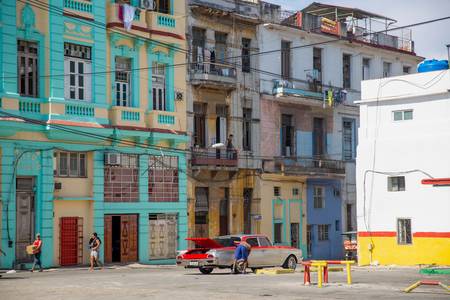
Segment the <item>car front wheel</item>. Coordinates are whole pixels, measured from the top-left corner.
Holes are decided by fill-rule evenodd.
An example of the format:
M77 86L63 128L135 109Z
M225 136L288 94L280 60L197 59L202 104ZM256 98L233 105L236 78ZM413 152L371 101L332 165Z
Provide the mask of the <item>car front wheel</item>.
M199 271L203 274L210 274L213 270L213 268L209 268L199 267Z
M289 269L295 270L297 266L297 260L295 256L291 255L286 259L286 260L282 268Z

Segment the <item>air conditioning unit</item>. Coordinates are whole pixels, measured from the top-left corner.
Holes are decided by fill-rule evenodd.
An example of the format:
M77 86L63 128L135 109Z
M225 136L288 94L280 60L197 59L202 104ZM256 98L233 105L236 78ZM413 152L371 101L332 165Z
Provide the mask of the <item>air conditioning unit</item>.
M121 161L121 158L120 153L109 153L105 154L105 164L108 165L120 165Z
M176 100L178 101L182 101L183 99L183 93L181 92L176 92Z
M141 5L139 6L143 9L148 10L154 10L155 8L155 1L153 0L141 0Z

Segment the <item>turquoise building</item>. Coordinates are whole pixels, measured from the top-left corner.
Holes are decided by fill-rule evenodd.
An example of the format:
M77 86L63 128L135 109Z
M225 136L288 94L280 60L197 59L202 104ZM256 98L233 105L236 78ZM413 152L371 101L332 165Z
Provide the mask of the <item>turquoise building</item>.
M2 0L0 7L0 116L0 220L0 246L5 255L0 257L0 268L27 268L33 260L24 249L33 242L35 234L40 233L43 241L42 258L44 267L88 264L90 253L88 244L91 233L97 232L102 241L100 260L106 263L120 263L137 262L147 264L173 263L178 250L186 247L187 225L186 117L185 92L186 67L175 67L185 63L185 25L176 15L184 15L184 1L158 0L152 10L145 7L134 7L139 1L132 1L131 6L125 6L126 1L98 1L78 0L26 1ZM130 28L124 28L124 12L135 12Z

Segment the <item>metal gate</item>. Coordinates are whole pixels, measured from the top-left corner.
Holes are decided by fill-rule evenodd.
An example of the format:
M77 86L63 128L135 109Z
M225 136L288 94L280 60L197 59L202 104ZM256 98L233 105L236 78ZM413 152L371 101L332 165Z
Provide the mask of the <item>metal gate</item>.
M177 227L178 227L176 214L149 214L149 231L150 235L149 256L150 259L171 259L176 258L177 252L177 244L178 236Z
M16 178L16 246L15 251L16 263L27 263L32 261L32 257L26 253L26 247L32 243L34 239L35 223L35 210L34 181L33 177Z
M80 264L82 263L83 255L83 218L75 217L61 217L60 220L60 266L66 266Z

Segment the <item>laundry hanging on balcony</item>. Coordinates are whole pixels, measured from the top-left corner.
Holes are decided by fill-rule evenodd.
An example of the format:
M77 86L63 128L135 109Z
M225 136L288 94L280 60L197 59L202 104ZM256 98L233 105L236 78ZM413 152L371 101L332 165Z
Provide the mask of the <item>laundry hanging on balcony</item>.
M124 28L128 31L131 29L132 23L135 16L136 8L132 6L127 4L123 4L121 7L122 12L121 17L122 15L122 20L124 23Z

